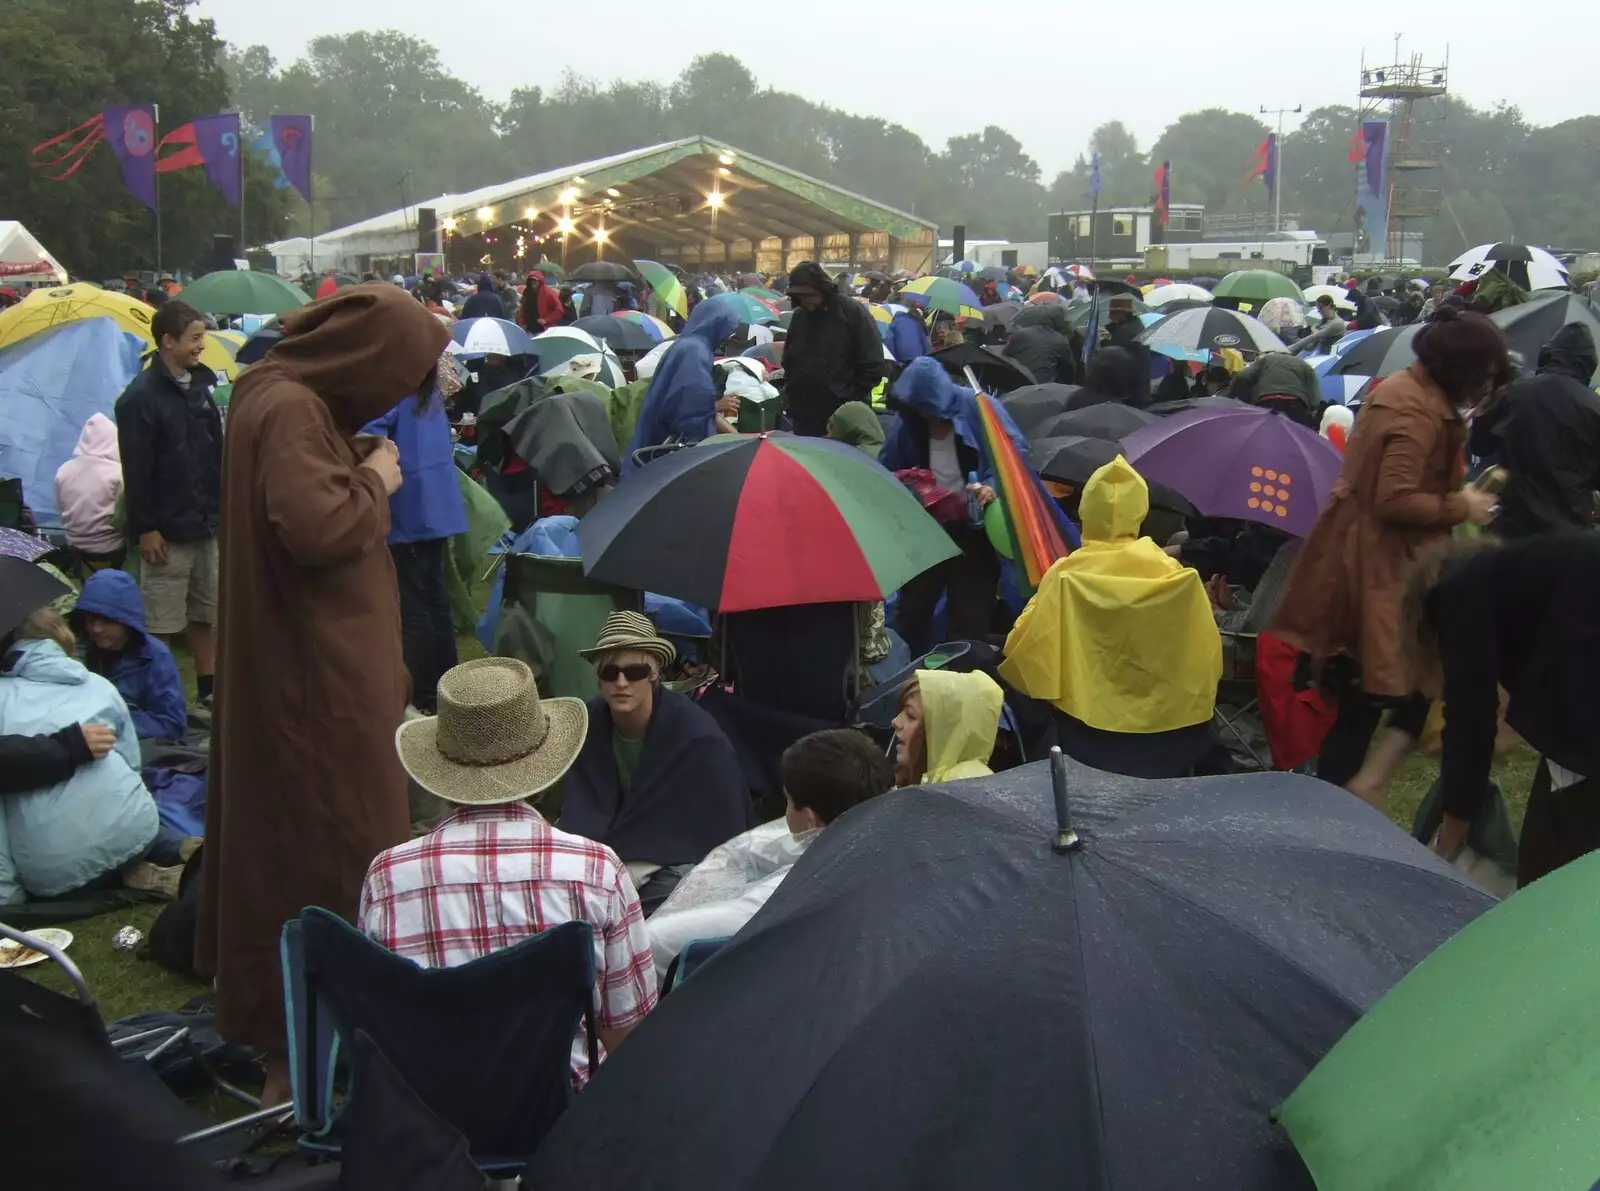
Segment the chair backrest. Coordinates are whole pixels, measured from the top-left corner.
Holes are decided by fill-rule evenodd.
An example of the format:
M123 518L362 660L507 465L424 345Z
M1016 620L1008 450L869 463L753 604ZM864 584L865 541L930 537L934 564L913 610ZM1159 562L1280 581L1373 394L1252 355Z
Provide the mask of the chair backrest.
M585 579L580 560L519 554L507 557L500 619L494 644L494 653L524 660L534 672L542 696L591 698L597 691L593 665L578 656L578 650L591 647L608 615L619 610L642 611L642 592Z
M688 942L671 961L662 984L661 995L665 996L678 987L721 950L730 941L731 935L716 938L698 939Z
M298 947L297 965L285 964L291 1028L303 1034L294 1047L297 1079L308 1078L313 1092L325 1085L325 1072L317 1066L316 1048L305 1048L324 1028L324 1013L343 1039L365 1030L420 1100L465 1135L478 1162L526 1158L573 1097L570 1052L580 1021L587 1026L594 1061L593 993L595 978L592 928L582 921L562 924L506 949L454 968L425 969L375 943L337 916L313 906L285 926L285 952Z
M722 621L725 635L724 670L732 675L742 696L762 705L836 725L845 723L854 700L859 647L856 605L849 603L826 603L760 609L726 614Z

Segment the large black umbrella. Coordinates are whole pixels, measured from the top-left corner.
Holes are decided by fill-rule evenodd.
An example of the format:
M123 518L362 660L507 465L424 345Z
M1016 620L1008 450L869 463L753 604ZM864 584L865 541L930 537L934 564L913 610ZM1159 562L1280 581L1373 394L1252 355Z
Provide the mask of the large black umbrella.
M1372 1004L1433 950L1495 901L1348 793L1306 777L1278 774L1149 783L1070 766L1077 844L1060 852L1046 765L1035 764L992 778L891 792L846 813L820 836L753 920L628 1038L559 1121L527 1169L529 1187L733 1191L1056 1189L1097 1191L1309 1191L1314 1183L1268 1114Z
M1145 412L1164 417L1197 409L1218 408L1233 410L1238 409L1241 403L1238 399L1220 394L1213 394L1154 403L1147 407Z
M1043 479L1082 487L1099 468L1111 462L1124 450L1120 443L1105 439L1077 436L1033 440L1029 445L1030 462ZM1189 500L1167 486L1147 479L1147 485L1151 506L1175 512L1187 517L1199 516L1198 511Z
M576 320L572 325L606 343L614 352L649 352L657 346L659 341L648 333L641 323L608 315L595 315Z
M1036 384L1035 379L1026 367L990 348L966 343L961 343L932 353L930 357L937 361L960 383L967 384L966 370L971 369L981 388L997 393L1007 393L1024 386Z
M1001 402L1017 426L1025 435L1044 421L1066 412L1074 395L1081 390L1079 386L1054 383L1047 383L1014 389L1001 398Z
M1536 366L1541 349L1565 325L1576 322L1587 325L1596 339L1600 342L1600 308L1592 298L1568 292L1556 292L1547 295L1543 294L1526 303L1508 307L1489 316L1504 331L1513 350L1521 354L1530 371ZM1596 372L1590 383L1600 382L1600 372Z
M1009 326L1019 315L1021 307L1018 303L1009 301L1002 301L983 308L985 326L989 328Z
M625 265L611 261L597 261L584 264L569 275L569 280L575 282L616 282L636 280L634 273Z
M0 555L0 637L4 637L34 612L70 590L66 585L42 568L29 561L8 555Z
M251 335L239 349L235 357L235 362L240 368L260 361L283 337L284 332L281 319L274 318Z
M1072 436L1117 440L1159 420L1155 415L1117 402L1101 402L1068 411L1042 423L1029 435L1030 440Z
M992 280L998 283L1009 281L1006 269L1000 266L991 266L982 269L977 272L976 276L988 280Z
M1416 360L1412 342L1424 324L1417 323L1399 327L1380 328L1340 354L1338 361L1331 366L1330 375L1354 375L1376 377L1384 377L1402 370Z

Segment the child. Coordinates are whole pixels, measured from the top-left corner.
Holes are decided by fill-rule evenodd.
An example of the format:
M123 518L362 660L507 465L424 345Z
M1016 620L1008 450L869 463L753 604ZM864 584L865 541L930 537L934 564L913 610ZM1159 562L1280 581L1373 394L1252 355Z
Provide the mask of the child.
M71 458L55 472L56 499L69 544L81 555L88 570L95 571L108 567L121 567L126 547L124 533L113 524L113 517L123 486L117 428L104 414L96 413L85 424Z
M84 662L91 671L112 681L128 705L139 740L184 741L188 726L185 697L181 677L170 649L158 638L146 632L143 601L136 581L121 570L101 570L88 577L73 613L73 624L91 642Z

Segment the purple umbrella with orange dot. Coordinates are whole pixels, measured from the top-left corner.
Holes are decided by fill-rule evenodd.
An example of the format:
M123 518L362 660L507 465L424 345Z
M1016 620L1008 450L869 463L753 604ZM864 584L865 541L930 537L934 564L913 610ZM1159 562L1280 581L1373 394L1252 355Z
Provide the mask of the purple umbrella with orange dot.
M1203 408L1180 414L1135 431L1122 440L1126 457L1147 480L1165 485L1188 499L1202 515L1256 521L1298 537L1308 536L1340 473L1344 457L1321 436L1280 414L1241 404L1237 409Z

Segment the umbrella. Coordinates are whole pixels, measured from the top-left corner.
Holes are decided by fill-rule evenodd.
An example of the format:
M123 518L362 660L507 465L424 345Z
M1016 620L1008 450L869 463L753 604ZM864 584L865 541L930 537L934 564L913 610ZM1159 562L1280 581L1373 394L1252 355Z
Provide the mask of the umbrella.
M1576 322L1587 325L1600 342L1600 307L1592 298L1572 293L1550 293L1540 295L1529 302L1505 308L1490 315L1491 320L1502 328L1513 350L1519 352L1530 367L1535 364L1544 345L1565 325ZM1591 380L1591 385L1600 382L1600 371Z
M1160 418L1197 409L1216 409L1237 410L1242 403L1234 398L1219 394L1209 394L1170 401L1153 403L1145 408L1147 412Z
M1035 384L1036 380L1025 366L993 349L964 342L932 352L930 357L939 362L946 371L961 384L970 384L966 374L970 368L976 380L979 388L996 393L1007 393L1022 387Z
M658 336L653 335L637 322L608 315L599 315L578 319L571 325L586 332L604 343L615 352L648 352L662 339Z
M613 493L583 518L578 528L585 574L592 579L672 596L725 612L812 603L875 601L898 589L903 583L958 552L951 539L894 477L855 448L823 439L776 434L755 436L721 435L652 463L624 477Z
M1496 243L1477 246L1451 262L1448 267L1450 279L1459 281L1474 280L1492 270L1501 271L1524 290L1565 289L1568 284L1568 268L1545 249L1521 244Z
M755 345L743 351L742 356L760 361L770 371L781 369L784 346L780 343L768 343Z
M82 282L54 289L36 289L20 302L0 313L0 349L49 328L88 318L109 317L122 329L138 336L147 344L153 345L149 326L154 311L142 302L124 294Z
M636 280L635 273L624 264L613 261L596 261L584 264L570 274L570 280L576 282L619 282Z
M526 331L515 323L504 319L489 317L478 317L457 321L450 329L451 342L455 345L454 354L468 358L475 358L487 355L512 356L532 354L537 350L533 341Z
M275 318L248 337L235 353L236 364L241 367L257 362L265 356L269 350L283 338L283 329L281 320Z
M996 507L999 514L998 528L1011 547L1000 552L1016 561L1016 577L1023 599L1031 598L1052 565L1080 543L1079 536L1028 463L1025 447L1013 435L1014 428L997 398L985 393L977 395L977 426L983 454L995 476Z
M964 259L954 264L952 268L957 272L965 274L972 274L978 272L980 267L973 261Z
M572 361L584 357L596 357L600 362L600 375L595 378L612 388L627 383L619 362L595 337L574 326L568 325L551 328L532 339L530 350L538 355L538 370L541 375L560 374L571 371Z
M1040 475L1045 479L1081 488L1100 467L1113 461L1124 450L1120 443L1105 439L1077 436L1039 439L1030 443L1030 454ZM1191 502L1165 485L1146 479L1151 506L1178 513L1186 517L1199 516Z
M1044 763L986 778L889 792L854 808L818 836L752 921L631 1035L556 1123L528 1168L533 1187L582 1186L590 1191L872 1188L876 1191L1067 1188L1077 1191L1310 1191L1311 1179L1267 1114L1370 1006L1431 951L1493 901L1347 792L1286 773L1151 783L1068 766L1074 836L1061 840Z
M68 586L34 563L8 553L0 555L0 637L4 637L35 612L71 590Z
M1093 317L1096 325L1103 328L1109 321L1111 295L1103 294L1090 299L1074 299L1067 304L1067 314L1070 323L1081 329L1085 328ZM1133 297L1131 309L1135 315L1147 313L1150 308L1140 298Z
M1254 316L1258 321L1282 339L1290 329L1304 324L1306 320L1306 310L1299 300L1283 297L1269 299Z
M57 548L53 543L45 539L12 527L0 526L0 557L16 559L32 564ZM1 638L9 629L0 630Z
M634 263L644 281L650 286L656 298L682 318L687 318L689 311L687 295L682 282L667 266L653 260L636 260Z
M734 309L741 323L747 325L770 325L780 322L779 312L775 304L741 292L716 294L705 300L727 304Z
M1298 302L1303 300L1302 290L1290 277L1276 271L1264 269L1247 269L1228 273L1212 290L1213 298L1225 298L1261 304L1275 297L1288 297Z
M617 311L612 317L638 324L652 339L656 344L676 337L676 331L664 320L643 311Z
M1043 421L1066 412L1074 395L1081 391L1079 386L1053 383L1023 386L1012 390L1001 398L1002 404L1018 428L1026 435Z
M1083 280L1092 281L1096 280L1095 274L1089 266L1081 264L1070 264L1060 270L1065 276Z
M566 279L566 272L565 267L558 263L545 258L540 260L530 271L537 271L548 281L553 280L560 281Z
M1353 345L1337 353L1339 361L1331 370L1332 375L1358 375L1370 377L1384 377L1402 370L1415 361L1413 340L1424 324L1411 324L1407 326L1380 328Z
M339 289L361 284L358 278L351 274L337 271L322 278L317 287L316 294L316 300L322 300L331 296ZM234 311L238 313L265 313L265 311L246 310L248 311Z
M982 308L985 325L991 327L999 327L1008 326L1017 316L1021 309L1021 305L1012 301L1003 301Z
M1326 296L1332 298L1336 309L1354 315L1355 307L1344 287L1329 285L1318 285L1306 288L1301 292L1306 305L1314 305L1319 297Z
M922 277L907 284L901 291L901 296L904 300L945 312L957 318L983 318L983 313L980 301L972 289L962 283L944 278Z
M1186 496L1204 516L1252 520L1303 538L1309 534L1340 475L1343 459L1337 449L1314 432L1277 413L1242 404L1235 409L1201 409L1174 415L1124 439L1128 459L1146 478L1158 481Z
M1600 856L1590 854L1520 890L1449 939L1377 1003L1317 1065L1276 1113L1323 1191L1405 1187L1406 1191L1500 1191L1505 1188L1590 1188L1600 1170L1600 1105L1595 1096L1594 1057L1600 1043L1593 1006L1600 985L1600 926L1593 909L1600 892Z
M306 304L309 300L301 289L271 273L235 269L212 272L192 282L180 291L179 298L203 313L218 314L237 314L250 313L278 315Z
M1028 437L1032 440L1071 436L1078 436L1117 440L1158 421L1156 415L1116 402L1101 402L1075 408L1039 424L1037 429Z
M1103 296L1112 294L1127 295L1139 300L1143 300L1143 294L1136 285L1116 278L1102 278L1095 281L1094 288L1097 295Z
M756 285L749 285L741 288L739 292L767 303L780 303L785 300L785 296L765 287Z
M1146 329L1138 338L1153 350L1185 352L1206 352L1226 348L1257 352L1282 352L1284 344L1261 322L1223 307L1179 311L1169 315L1157 325Z
M1211 304L1213 294L1201 287L1190 284L1170 284L1155 288L1145 296L1145 302L1153 308L1161 308L1170 303L1181 301L1190 301Z
M995 281L997 283L1008 283L1009 279L1007 272L1002 266L989 266L978 271L977 276L982 279Z

